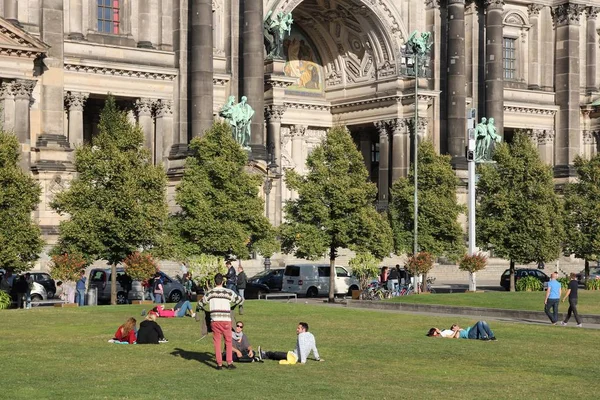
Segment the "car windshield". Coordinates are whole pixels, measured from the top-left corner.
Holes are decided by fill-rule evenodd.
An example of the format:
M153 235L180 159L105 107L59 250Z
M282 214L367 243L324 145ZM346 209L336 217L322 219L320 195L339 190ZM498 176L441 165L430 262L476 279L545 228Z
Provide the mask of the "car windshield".
M272 271L268 270L264 270L255 275L251 278L250 279L260 278L265 276L269 274Z

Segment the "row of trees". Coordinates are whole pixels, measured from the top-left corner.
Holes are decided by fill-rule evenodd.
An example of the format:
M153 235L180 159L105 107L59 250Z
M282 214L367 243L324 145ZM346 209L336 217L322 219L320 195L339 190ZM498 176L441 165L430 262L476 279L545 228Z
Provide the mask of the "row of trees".
M263 179L247 170L248 156L233 139L229 125L217 123L203 137L192 140L182 179L176 190L176 202L180 210L169 217L166 202L166 175L162 166L152 164L149 151L144 147L141 129L130 124L125 113L118 109L110 97L102 113L99 130L91 145L78 148L75 154L76 175L68 189L56 196L51 205L59 214L70 216L60 224L58 244L52 249L52 255L75 254L89 263L99 259L108 260L113 269L127 257L140 251L162 258L188 259L200 255L224 257L232 253L244 259L255 251L267 257L280 250L305 259L318 259L327 254L333 267L339 248L349 248L362 255L369 254L380 260L391 253L411 254L413 246L413 175L399 179L391 186L389 213L379 214L374 207L378 188L369 181L362 157L345 127L332 127L323 143L308 156L305 176L289 170L286 175L287 186L299 195L285 205L286 220L277 231L264 215L264 205L258 194ZM594 203L600 187L600 158L575 161L580 181L565 187L564 201L555 194L551 168L542 163L535 148L525 135L517 134L511 145L501 144L495 152L495 164L480 166L477 218L479 246L485 249L492 247L496 255L510 260L512 264L554 260L562 251L589 260L599 255L596 225L600 219ZM465 237L458 219L466 209L457 202L456 194L459 181L451 167L449 156L437 155L431 142L422 142L419 153L419 250L455 261L465 254ZM0 265L26 269L40 252L42 244L38 227L31 221L30 213L36 206L40 191L36 183L18 169L18 144L12 135L2 134L0 141L0 216ZM332 281L336 269L331 267Z

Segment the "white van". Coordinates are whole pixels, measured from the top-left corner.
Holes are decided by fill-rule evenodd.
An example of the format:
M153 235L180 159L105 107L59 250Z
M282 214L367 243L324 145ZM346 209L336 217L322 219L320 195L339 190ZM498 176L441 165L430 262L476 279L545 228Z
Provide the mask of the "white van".
M330 265L326 264L317 265L313 264L294 264L286 266L283 277L282 291L305 295L308 297L315 297L321 295L327 295L329 291ZM359 286L359 282L354 276L353 278L345 267L336 266L335 290L335 294L350 295L352 290L358 290Z

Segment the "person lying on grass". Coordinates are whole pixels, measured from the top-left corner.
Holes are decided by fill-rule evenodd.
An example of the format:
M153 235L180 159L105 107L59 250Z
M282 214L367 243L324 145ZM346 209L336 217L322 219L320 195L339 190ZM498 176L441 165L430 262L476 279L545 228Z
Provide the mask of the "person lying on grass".
M127 321L118 328L115 334L113 339L108 341L112 343L127 344L133 344L137 341L136 324L136 319L130 316Z
M155 307L150 311L157 313L159 317L164 318L184 317L189 314L193 319L195 317L195 313L193 313L191 305L188 300L181 300L171 309L165 309L161 304Z
M493 332L485 321L478 321L476 324L465 329L460 328L457 324L452 325L451 329L442 331L434 327L428 331L427 336L432 337L454 338L461 339L469 339L492 340L497 340Z

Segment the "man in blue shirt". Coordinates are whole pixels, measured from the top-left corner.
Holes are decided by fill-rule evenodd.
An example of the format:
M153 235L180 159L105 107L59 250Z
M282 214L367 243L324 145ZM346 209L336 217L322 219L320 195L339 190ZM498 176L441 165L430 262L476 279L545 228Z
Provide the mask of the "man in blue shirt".
M557 273L552 273L550 281L549 280L545 298L545 312L552 324L552 325L556 325L558 320L558 307L561 295L561 284L557 280ZM550 309L552 309L552 313L550 313Z
M85 304L85 295L86 283L85 270L81 270L80 274L80 278L77 282L76 284L77 302L78 306L84 306Z

